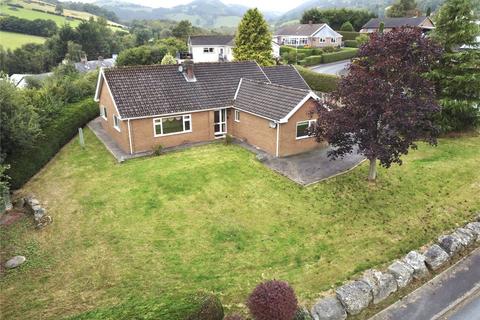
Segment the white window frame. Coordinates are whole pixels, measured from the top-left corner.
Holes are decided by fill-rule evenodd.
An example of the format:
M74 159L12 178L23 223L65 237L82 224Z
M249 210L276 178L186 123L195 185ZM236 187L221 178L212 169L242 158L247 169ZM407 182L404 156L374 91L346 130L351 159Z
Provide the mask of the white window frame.
M234 121L236 122L240 122L240 111L238 110L234 110Z
M174 135L187 133L192 132L192 119L191 114L186 114L184 115L170 116L166 117L156 118L153 119L153 129L154 137L160 137ZM183 129L183 131L175 132L171 133L163 134L163 119L173 118L177 118L175 117L182 117ZM157 125L160 124L161 132L160 134L157 134L156 129L156 125ZM189 130L185 130L185 125L186 121L190 123L190 127Z
M325 43L326 41L326 39L322 37L319 37L319 42L321 43Z
M208 53L206 54L210 53L214 53L214 51L215 51L213 47L204 47L203 49L203 53Z
M105 120L108 120L107 116L108 116L107 108L105 106L101 105L100 106L100 113L101 117Z
M116 130L120 132L121 131L120 126L120 120L118 116L117 115L113 115L113 126Z
M310 127L314 122L315 124L316 120L303 120L305 121L300 121L296 123L296 127L295 134L296 140L299 140L308 138L312 138L313 137L309 135L305 135L303 136L297 137L298 127L301 123L302 124L308 123L308 127Z

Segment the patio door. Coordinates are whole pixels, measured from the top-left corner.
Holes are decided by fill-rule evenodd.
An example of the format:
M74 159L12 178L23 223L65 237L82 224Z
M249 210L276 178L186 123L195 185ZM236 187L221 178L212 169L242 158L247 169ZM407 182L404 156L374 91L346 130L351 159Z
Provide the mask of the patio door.
M215 137L223 137L226 133L226 126L227 116L226 107L225 109L221 109L217 110L214 111L214 131Z

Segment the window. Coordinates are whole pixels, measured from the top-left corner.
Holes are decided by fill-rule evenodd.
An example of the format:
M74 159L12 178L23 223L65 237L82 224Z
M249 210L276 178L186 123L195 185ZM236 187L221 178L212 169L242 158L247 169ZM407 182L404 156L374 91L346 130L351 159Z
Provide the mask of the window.
M234 115L234 119L236 122L240 122L240 111L236 110L235 109Z
M106 121L107 119L107 110L105 106L101 105L100 108L100 114Z
M319 42L322 43L326 42L325 38L319 38Z
M308 43L308 38L304 37L306 38L300 38L299 40L299 44L302 45L307 45Z
M316 122L314 121L316 120L309 120L305 121L302 121L297 123L296 134L296 139L301 139L310 137L307 132L307 129Z
M117 115L115 115L113 116L114 122L114 128L119 131L120 131L120 121Z
M331 38L331 42L334 43L336 42L336 39L335 38Z
M203 52L206 53L213 53L214 52L214 48L203 48Z
M191 132L191 115L183 115L179 116L160 118L153 119L154 131L154 137L160 136L190 132Z

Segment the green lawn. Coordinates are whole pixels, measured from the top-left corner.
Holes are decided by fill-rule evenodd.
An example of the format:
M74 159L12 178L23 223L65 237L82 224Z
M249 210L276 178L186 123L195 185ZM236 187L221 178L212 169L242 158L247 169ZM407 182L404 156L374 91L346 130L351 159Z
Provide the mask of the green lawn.
M67 20L67 18L62 16L35 11L29 9L23 8L13 8L9 6L2 2L0 5L0 11L4 14L14 16L25 19L30 20L39 19L52 20L56 23L58 27L60 27L65 24L70 24L73 28L80 24L81 21L77 20Z
M46 38L38 36L28 35L19 33L0 31L0 45L7 49L14 49L23 45L27 43L36 43L40 44L45 42Z
M246 296L259 281L274 278L286 280L293 285L301 302L309 307L320 293L372 266L380 266L434 239L444 231L473 217L475 211L480 209L480 142L479 136L440 140L437 148L423 145L404 159L404 165L380 170L377 184L366 184L367 163L349 173L307 188L303 188L267 169L250 153L240 147L214 144L156 157L136 159L118 165L89 130L85 130L86 148L82 149L76 140L65 147L51 163L22 189L22 193L34 193L46 206L54 219L53 224L41 231L35 231L26 220L0 232L3 259L19 253L26 255L28 260L20 269L8 271L0 280L0 308L5 319L54 319L123 303L129 298L158 300L162 304L174 306L180 296L202 289L216 292L229 310L242 310Z

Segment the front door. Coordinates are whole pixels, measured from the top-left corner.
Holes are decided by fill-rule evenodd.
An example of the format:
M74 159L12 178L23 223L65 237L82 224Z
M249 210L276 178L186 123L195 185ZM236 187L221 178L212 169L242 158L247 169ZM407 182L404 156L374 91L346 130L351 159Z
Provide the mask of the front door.
M226 133L226 122L227 114L226 109L220 109L214 111L214 131L215 137L223 137Z

